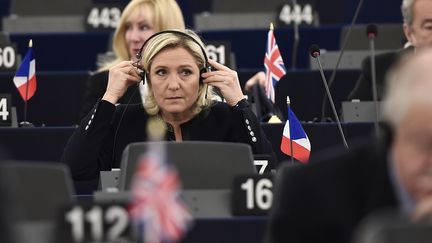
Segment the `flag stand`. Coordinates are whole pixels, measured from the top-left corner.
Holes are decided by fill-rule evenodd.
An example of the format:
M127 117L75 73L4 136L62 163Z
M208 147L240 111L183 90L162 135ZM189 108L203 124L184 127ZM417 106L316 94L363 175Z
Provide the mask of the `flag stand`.
M27 121L27 101L28 100L24 101L24 117L23 121L19 123L19 127L34 127L34 124L32 123ZM28 86L28 82L27 84L26 86ZM27 90L28 87L26 87Z
M22 127L34 127L34 123L33 125L32 123L27 121L27 116L28 98L28 91L29 81L27 81L26 86L26 98L24 102L24 110L23 121L19 123L19 126ZM31 47L31 41L30 39L29 47Z
M290 139L290 146L291 160L291 164L294 164L294 157L293 144L292 139L293 141L291 129L291 123L289 127ZM289 116L290 106L290 100L288 95L286 98L286 100L288 113L287 116L288 117L287 122L290 122Z

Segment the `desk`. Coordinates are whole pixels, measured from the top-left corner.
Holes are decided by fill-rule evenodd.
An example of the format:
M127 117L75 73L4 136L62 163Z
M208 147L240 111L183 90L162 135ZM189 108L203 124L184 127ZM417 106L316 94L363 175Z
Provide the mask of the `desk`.
M264 239L267 223L267 216L234 216L236 217L224 218L200 218L195 220L190 230L181 242L184 243L262 243ZM79 202L89 203L93 200L93 196L89 195L79 196L77 198Z
M76 127L69 126L67 127L46 127L24 128L0 128L0 147L8 151L13 158L21 160L59 161L67 141ZM314 159L320 151L334 146L338 146L342 147L343 144L336 123L303 123L303 126L312 144L312 150L311 159ZM276 124L267 124L263 123L262 127L264 131L271 143L279 161L287 160L290 158L280 152L280 145L284 123ZM342 123L342 127L346 136L348 144L358 138L370 135L373 123Z
M10 154L10 158L21 160L48 161L59 161L67 141L76 127L46 127L24 128L0 128L0 147L4 149ZM304 123L303 126L311 142L312 147L311 160L315 160L319 159L320 152L335 146L344 149L342 141L336 123ZM290 157L287 156L280 151L280 145L284 123L278 124L262 124L263 129L271 143L276 154L278 161L289 161ZM348 144L361 137L368 136L373 128L373 123L343 123L342 125ZM82 194L91 193L95 183L88 184L83 182L77 189L77 194Z
M194 226L181 243L237 243L241 242L248 243L262 243L264 239L267 221L267 217L232 217L234 218L218 219L197 219Z
M70 126L79 122L79 113L81 109L85 88L85 84L89 76L89 72L37 72L37 90L34 96L28 102L28 107L27 120L38 126L44 125L49 126ZM11 105L17 108L18 123L23 121L24 103L17 90L13 82L14 73L7 72L5 73L0 73L0 87L1 93L10 93L12 100Z
M334 148L344 150L342 139L336 123L303 123L302 125L311 143L311 155L310 160L313 161L318 160L321 153L322 152L327 149ZM282 124L262 124L262 127L265 133L272 144L279 163L290 160L290 157L282 153L280 149L280 144L281 142L283 129L285 124L281 123ZM341 125L345 135L348 145L354 142L358 139L366 137L371 134L373 127L373 123L342 123Z
M34 128L0 128L0 147L8 152L8 157L18 160L54 161L59 161L65 146L75 127L36 127Z

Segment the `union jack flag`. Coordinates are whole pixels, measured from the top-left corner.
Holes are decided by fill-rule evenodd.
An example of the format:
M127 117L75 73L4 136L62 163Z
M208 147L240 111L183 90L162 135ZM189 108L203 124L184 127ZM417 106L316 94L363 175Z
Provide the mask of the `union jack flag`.
M266 95L274 104L275 100L275 94L274 87L279 80L286 74L286 69L282 58L277 44L273 32L273 26L272 24L268 33L267 42L267 47L265 56L264 60L264 64L266 71L265 84Z
M165 163L165 154L164 149L161 144L150 145L149 151L140 158L134 178L132 188L132 202L129 209L131 216L135 223L140 226L141 238L141 242L151 243L172 242L176 242L180 240L190 225L193 219L187 208L183 205L179 197L180 189L181 186L176 171Z

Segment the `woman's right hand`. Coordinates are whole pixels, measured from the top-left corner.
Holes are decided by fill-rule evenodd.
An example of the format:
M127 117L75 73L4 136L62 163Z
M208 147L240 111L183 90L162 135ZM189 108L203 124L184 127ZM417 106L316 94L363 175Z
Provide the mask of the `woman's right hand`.
M105 93L102 98L102 99L107 101L115 105L118 101L124 94L129 86L136 84L142 79L138 74L139 70L134 65L134 61L122 61L109 69L109 74L107 87Z

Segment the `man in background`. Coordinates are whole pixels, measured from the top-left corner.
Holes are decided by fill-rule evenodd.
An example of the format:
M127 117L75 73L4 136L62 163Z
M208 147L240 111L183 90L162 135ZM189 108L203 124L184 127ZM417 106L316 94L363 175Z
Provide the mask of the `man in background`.
M428 0L403 0L402 2L401 9L404 23L403 24L403 29L405 36L408 41L404 48L396 51L379 54L375 56L376 70L376 76L378 100L382 99L383 90L385 89L384 84L385 77L388 71L404 53L411 52L415 49L427 46L432 46L432 1ZM371 62L370 56L362 61L362 72L354 88L347 98L348 102L353 99L368 100L372 100L372 85Z
M283 167L279 170L276 181L274 202L269 221L269 232L270 242L275 243L289 242L296 243L308 242L313 243L319 242L344 243L350 242L353 233L360 221L371 213L391 208L396 209L407 215L415 215L419 218L417 206L426 201L432 202L432 116L432 97L430 93L432 89L432 49L426 48L403 58L400 63L390 74L387 80L387 88L384 97L382 111L387 130L381 137L372 141L365 141L356 145L352 144L349 151L334 151L322 156L321 160L305 165Z

